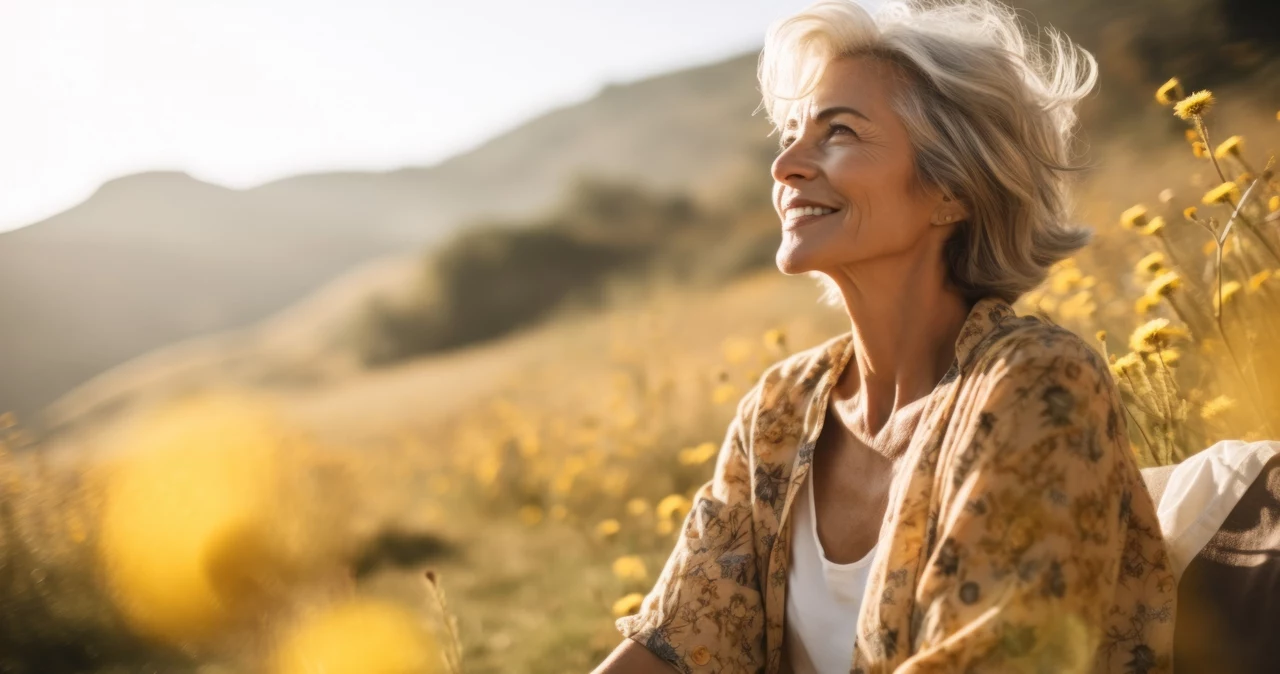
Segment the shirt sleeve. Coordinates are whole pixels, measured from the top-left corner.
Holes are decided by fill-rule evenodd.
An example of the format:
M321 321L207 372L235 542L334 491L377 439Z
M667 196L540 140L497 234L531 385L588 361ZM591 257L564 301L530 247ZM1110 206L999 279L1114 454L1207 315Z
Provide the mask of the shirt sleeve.
M967 435L939 465L936 542L920 575L912 620L913 652L895 674L930 672L1170 672L1175 584L1154 508L1129 447L1120 398L1104 360L1078 338L1040 337L988 375L987 393L979 396L962 422Z
M671 554L636 614L617 619L615 624L624 637L633 639L682 672L742 671L755 673L764 665L764 617L760 580L754 548L754 524L751 500L751 473L748 456L750 424L757 406L760 384L755 385L741 400L719 450L712 478L698 489Z

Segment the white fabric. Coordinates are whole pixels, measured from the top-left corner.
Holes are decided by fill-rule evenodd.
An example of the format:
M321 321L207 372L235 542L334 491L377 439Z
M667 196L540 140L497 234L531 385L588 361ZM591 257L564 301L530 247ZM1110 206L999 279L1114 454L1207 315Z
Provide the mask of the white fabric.
M806 479L797 497L793 511L791 553L792 559L787 582L785 625L788 658L794 674L847 674L853 658L858 617L872 562L878 548L878 543L860 560L846 564L837 564L828 560L818 537L811 479Z
M1230 513L1270 459L1280 451L1280 442L1272 441L1245 442L1238 440L1225 440L1212 445L1176 465L1170 474L1167 485L1156 508L1163 535L1168 545L1174 572L1179 579L1190 562L1220 528Z

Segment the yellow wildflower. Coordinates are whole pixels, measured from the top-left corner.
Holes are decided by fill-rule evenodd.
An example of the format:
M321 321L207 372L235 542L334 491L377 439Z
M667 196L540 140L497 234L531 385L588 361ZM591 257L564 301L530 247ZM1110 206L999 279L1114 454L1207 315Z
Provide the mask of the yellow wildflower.
M1164 265L1165 257L1162 252L1156 251L1149 254L1140 259L1134 269L1139 272L1154 273L1160 272Z
M1232 182L1225 182L1205 193L1202 199L1202 203L1206 205L1211 205L1219 203L1231 203L1238 199L1240 195L1238 183Z
M699 465L705 463L712 458L718 453L718 446L711 442L705 442L695 447L681 450L678 456L678 461L683 465Z
M1211 108L1215 101L1211 92L1207 90L1201 90L1190 95L1177 102L1174 106L1174 113L1180 118L1184 120L1189 120L1196 116L1203 115Z
M1147 295L1143 295L1135 301L1135 312L1141 315L1148 313L1151 309L1159 303L1160 298Z
M1172 105L1175 101L1183 99L1185 95L1179 79L1175 77L1170 79L1158 88L1155 96L1158 103L1162 105Z
M1138 204L1127 209L1121 214L1120 221L1123 228L1130 228L1145 225L1147 221L1146 218L1147 210L1144 205Z
M1235 401L1231 398L1225 395L1220 395L1215 398L1206 402L1201 408L1201 417L1206 420L1212 420L1220 416L1231 409L1235 406Z
M611 537L615 535L620 531L621 526L617 519L609 518L598 523L596 527L596 534L603 538Z
M1052 274L1050 281L1053 292L1060 295L1069 292L1075 284L1083 278L1082 272L1077 267L1067 267L1056 273Z
M785 333L780 329L774 328L766 331L764 335L764 342L767 348L776 349L786 348L786 342Z
M1149 221L1140 231L1143 235L1154 235L1160 232L1165 227L1165 222L1162 216L1156 216Z
M1197 217L1197 209L1195 206L1191 206L1183 210L1184 218L1190 221L1195 221Z
M1205 158L1208 154L1207 146L1202 142L1196 141L1192 143L1192 149L1193 155L1197 158Z
M1273 272L1269 269L1265 269L1250 277L1248 284L1248 292L1254 292L1260 289L1263 284L1272 277Z
M1189 128L1184 130L1184 134L1187 141L1190 143L1200 139L1200 136L1197 130Z
M615 576L622 581L633 581L642 582L648 578L648 572L646 566L642 558L636 555L629 555L619 557L613 562L612 569Z
M1095 333L1096 339L1101 342L1105 342L1107 334L1105 330L1100 330Z
M1147 360L1154 366L1158 366L1163 362L1164 366L1173 367L1179 364L1180 352L1176 349L1168 348L1153 352L1147 355Z
M626 505L626 510L631 516L638 517L643 515L649 511L649 503L646 499L637 497L629 500Z
M1141 356L1136 353L1131 352L1117 358L1110 364L1110 368L1113 373L1118 376L1122 376L1126 373L1143 367L1143 362Z
M660 500L656 507L655 511L658 517L665 520L675 517L683 517L690 509L692 504L689 499L682 495L678 494L672 494Z
M644 597L642 593L631 593L615 601L612 607L612 613L615 617L619 618L635 614L640 610Z
M1223 159L1233 154L1238 156L1242 149L1243 138L1238 135L1233 135L1218 145L1214 152L1215 159Z
M1241 283L1234 281L1228 281L1222 284L1221 293L1221 300L1224 305L1230 302L1232 298L1241 288ZM1219 294L1216 287L1212 289L1213 299L1213 305L1216 310L1219 306Z
M1181 277L1174 271L1167 271L1154 278L1148 286L1145 294L1152 297L1167 297L1181 286Z
M1171 344L1173 340L1188 337L1187 333L1183 329L1171 326L1169 320L1165 318L1156 318L1140 326L1130 335L1130 348L1134 351L1140 353L1146 353L1165 348Z
M1272 212L1280 211L1280 195L1270 197L1268 204L1268 210Z

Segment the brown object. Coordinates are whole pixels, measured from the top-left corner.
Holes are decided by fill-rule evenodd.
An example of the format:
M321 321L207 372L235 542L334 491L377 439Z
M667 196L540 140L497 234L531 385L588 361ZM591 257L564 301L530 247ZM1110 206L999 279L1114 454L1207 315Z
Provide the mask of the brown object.
M1179 581L1174 643L1174 670L1176 674L1215 673L1280 673L1280 454L1271 458L1232 510L1223 524L1201 551L1190 562ZM1164 488L1159 476L1143 471L1149 488ZM1153 500L1160 498L1153 490Z

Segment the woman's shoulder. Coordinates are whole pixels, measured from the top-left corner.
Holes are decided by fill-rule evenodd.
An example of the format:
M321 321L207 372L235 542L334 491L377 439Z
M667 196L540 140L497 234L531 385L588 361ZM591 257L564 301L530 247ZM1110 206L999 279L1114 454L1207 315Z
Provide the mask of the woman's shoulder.
M986 343L979 347L980 354L975 360L975 371L987 374L999 371L1011 371L1031 369L1037 364L1046 365L1050 364L1065 365L1070 362L1075 368L1087 368L1100 374L1109 373L1108 365L1099 350L1075 332L1037 316L1028 315L1013 317L1004 322Z

